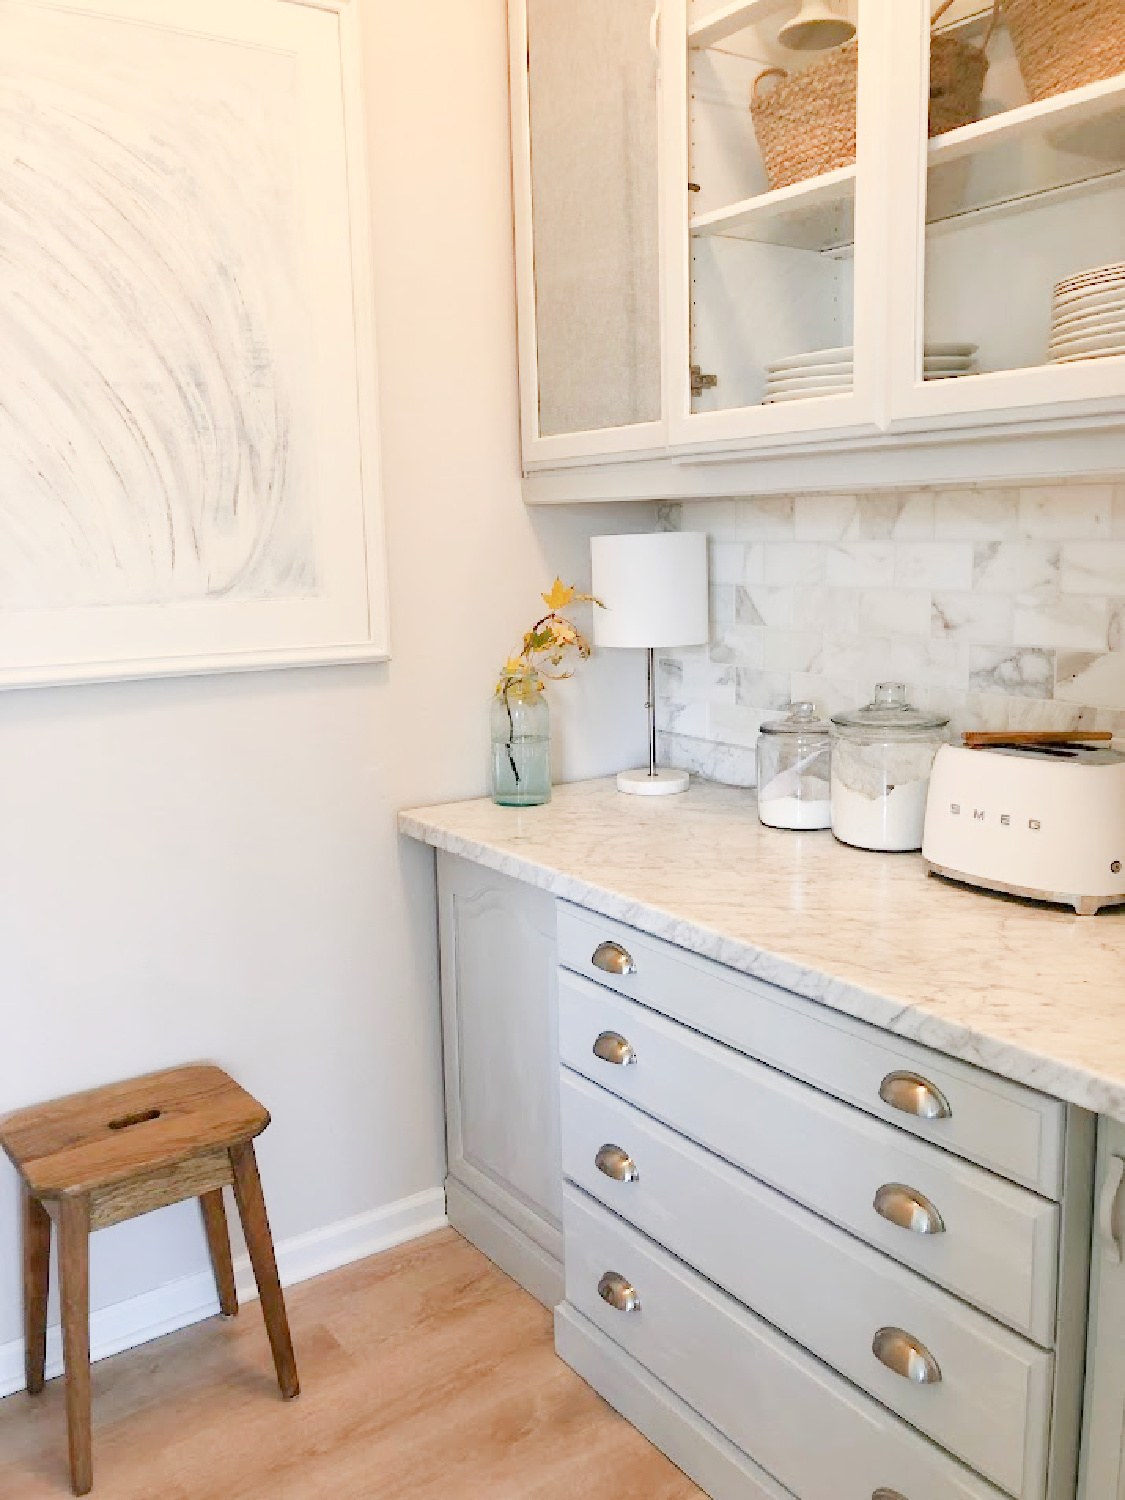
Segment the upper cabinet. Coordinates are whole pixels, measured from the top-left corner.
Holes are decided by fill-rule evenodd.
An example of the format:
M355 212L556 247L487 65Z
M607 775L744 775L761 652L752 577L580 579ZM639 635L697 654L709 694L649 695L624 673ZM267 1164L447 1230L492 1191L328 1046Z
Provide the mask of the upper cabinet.
M526 460L553 462L587 456L662 449L666 440L662 395L659 216L658 24L651 0L514 0L510 12L514 176L523 447Z
M1094 0L1002 0L984 7L959 0L931 28L929 0L896 0L894 8L898 143L891 171L894 299L890 393L892 420L904 426L986 425L1031 417L1044 420L1122 411L1125 370L1125 5ZM929 81L931 101L963 95L970 116L924 138L916 82ZM923 379L923 351L942 355L941 378ZM964 372L952 360L969 353L972 369Z
M666 178L665 321L671 443L690 445L715 442L755 447L801 433L877 429L881 321L878 312L885 275L879 213L885 34L879 23L884 0L851 0L838 6L838 32L852 39L830 51L790 51L778 37L779 27L796 9L790 0L746 0L718 8L701 0L662 0L664 157Z
M1125 271L1125 165L1125 0L511 0L514 159L525 469L598 466L600 489L556 487L552 498L717 493L716 462L729 485L797 479L796 456L817 455L830 484L885 474L887 482L951 478L933 455L972 438L980 478L1027 477L1042 453L1044 473L1125 466ZM901 456L922 455L915 473Z

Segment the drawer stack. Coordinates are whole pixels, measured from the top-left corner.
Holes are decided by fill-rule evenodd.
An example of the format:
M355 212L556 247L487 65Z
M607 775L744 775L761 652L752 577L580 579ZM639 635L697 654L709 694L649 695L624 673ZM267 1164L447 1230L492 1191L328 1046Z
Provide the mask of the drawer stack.
M1063 1260L1067 1111L1060 1103L561 902L558 921L562 1135L567 1315L595 1328L765 1472L738 1494L814 1500L1065 1500L1074 1493L1073 1427L1064 1410L1081 1377L1072 1350L1058 1345L1060 1295L1085 1268Z

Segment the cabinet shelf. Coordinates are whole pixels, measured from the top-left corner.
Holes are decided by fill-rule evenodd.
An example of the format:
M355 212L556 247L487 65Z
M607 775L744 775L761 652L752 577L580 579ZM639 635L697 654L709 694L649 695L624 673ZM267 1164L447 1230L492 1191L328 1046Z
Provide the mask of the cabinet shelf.
M1064 191L1075 193L1107 186L1125 171L1125 74L1042 101L1014 108L933 138L927 147L931 177L926 221L935 225L967 214L1019 212L1025 203ZM818 251L836 250L851 244L854 232L855 165L693 216L690 222L692 236L720 236ZM992 157L991 171L975 184L965 176L966 165Z
M705 49L716 45L739 31L765 20L792 4L792 0L735 0L713 11L688 29L688 44L692 49Z
M1125 169L1125 79L1122 75L1041 101L1013 108L931 139L928 146L929 184L927 220L933 224L980 211L1019 212L1022 203L1067 189L1079 191L1085 183L1095 188L1101 180Z
M849 244L854 236L854 205L856 170L854 164L690 218L692 236L720 236L818 251Z

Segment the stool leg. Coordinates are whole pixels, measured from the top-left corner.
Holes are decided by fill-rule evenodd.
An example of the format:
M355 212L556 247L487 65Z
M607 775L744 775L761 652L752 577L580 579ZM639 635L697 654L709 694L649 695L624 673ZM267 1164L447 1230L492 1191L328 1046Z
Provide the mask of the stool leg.
M87 1494L93 1485L92 1454L89 1328L89 1204L88 1199L63 1197L59 1204L60 1281L70 1463L73 1492L79 1496Z
M299 1381L282 1291L277 1271L273 1244L252 1142L247 1142L230 1149L235 1194L259 1292L279 1385L284 1398L289 1399L299 1394Z
M23 1215L23 1278L26 1386L30 1395L39 1395L44 1386L51 1230L50 1216L40 1201L34 1198L25 1184L21 1184Z
M201 1195L199 1200L222 1313L229 1318L235 1316L239 1310L222 1188Z

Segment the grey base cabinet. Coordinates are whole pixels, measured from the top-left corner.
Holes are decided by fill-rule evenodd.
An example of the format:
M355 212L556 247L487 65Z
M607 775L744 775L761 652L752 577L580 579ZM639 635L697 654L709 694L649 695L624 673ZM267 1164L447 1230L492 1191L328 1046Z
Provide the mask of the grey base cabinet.
M1090 1318L1080 1492L1082 1500L1125 1500L1125 1239L1125 1124L1103 1118L1099 1123L1095 1194L1096 1214L1091 1272Z
M438 856L439 923L448 1162L447 1205L450 1222L549 1308L562 1300L562 1182L559 1135L555 898L534 888L442 852Z
M447 1193L450 1222L555 1313L559 1355L717 1500L1125 1500L1125 1126L1100 1121L1095 1164L1093 1115L444 852L438 870L448 1149Z

